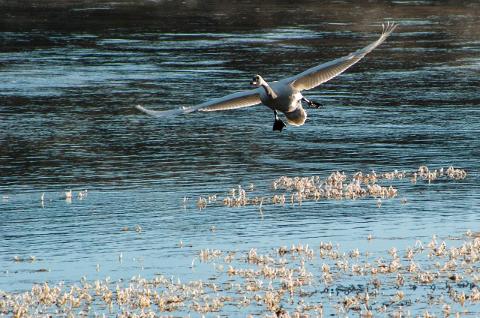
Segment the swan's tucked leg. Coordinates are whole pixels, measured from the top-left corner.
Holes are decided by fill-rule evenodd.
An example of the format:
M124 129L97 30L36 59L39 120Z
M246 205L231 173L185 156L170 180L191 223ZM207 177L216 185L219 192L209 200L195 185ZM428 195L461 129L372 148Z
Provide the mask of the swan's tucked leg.
M302 101L306 102L308 105L309 106L313 108L318 108L322 106L323 105L318 102L309 100L304 97L302 97Z
M278 130L278 131L282 131L283 128L286 127L286 124L279 118L276 110L274 110L274 114L275 118L273 126L273 131Z

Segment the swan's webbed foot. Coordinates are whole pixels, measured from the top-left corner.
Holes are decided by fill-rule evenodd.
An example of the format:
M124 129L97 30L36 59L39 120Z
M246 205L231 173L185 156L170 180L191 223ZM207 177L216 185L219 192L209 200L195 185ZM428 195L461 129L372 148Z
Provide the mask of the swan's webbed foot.
M318 102L314 101L310 101L308 104L310 107L315 108L320 108L322 105Z
M273 126L273 131L275 131L277 130L281 132L286 125L278 116L276 111L274 111L275 118Z
M278 119L277 121L276 119L273 125L273 131L277 130L281 132L284 127L286 127L286 125L282 120Z
M309 107L315 108L319 108L323 105L318 102L309 100L303 97L303 98L301 99L307 103Z

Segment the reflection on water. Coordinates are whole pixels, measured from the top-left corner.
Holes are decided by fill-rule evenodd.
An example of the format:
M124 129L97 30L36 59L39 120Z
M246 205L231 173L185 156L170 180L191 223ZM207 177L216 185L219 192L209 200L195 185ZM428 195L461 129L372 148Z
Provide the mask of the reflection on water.
M417 239L427 240L434 233L446 235L478 228L479 104L478 78L479 62L479 5L473 2L436 5L427 1L393 1L380 6L365 2L325 4L317 1L298 3L247 2L235 5L212 2L147 2L135 5L128 2L47 2L34 10L25 4L0 1L0 195L0 268L0 289L21 290L40 280L77 280L80 276L116 278L161 273L190 277L203 276L187 267L199 250L206 247L232 250L265 249L300 241L316 246L321 239L341 242L346 250L370 234L383 239L370 243L373 249L382 250L393 243L387 239L395 237L399 246L411 244ZM255 206L228 210L220 206L198 212L194 204L199 195L225 191L238 184L266 189L280 175L326 175L332 171L414 169L423 163L436 168L455 164L470 172L465 181L403 188L408 204L402 205L399 200L387 201L378 209L374 200L332 201L305 204L301 207L265 207L262 216ZM258 73L272 81L360 48L379 35L384 17L402 24L388 41L344 75L305 95L326 105L321 110L310 110L306 125L275 134L271 131L272 113L262 107L212 114L194 114L161 122L138 113L132 106L139 103L156 110L187 106L247 88L252 75ZM88 197L65 202L63 192L88 189ZM13 263L13 256L37 256L34 262ZM143 229L139 234L134 229L137 224Z

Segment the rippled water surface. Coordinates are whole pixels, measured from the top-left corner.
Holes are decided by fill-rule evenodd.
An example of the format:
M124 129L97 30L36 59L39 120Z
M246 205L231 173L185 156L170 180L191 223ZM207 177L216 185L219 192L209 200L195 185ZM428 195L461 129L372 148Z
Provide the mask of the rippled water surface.
M34 8L26 4L0 0L0 290L21 291L40 281L77 281L83 276L90 278L128 278L135 274L150 277L157 273L188 278L202 277L203 271L193 271L189 266L202 248L245 251L253 247L268 251L281 245L301 242L316 246L322 241L336 241L344 247L383 251L393 246L408 246L418 240L429 240L434 233L442 237L479 229L480 101L480 10L477 2L389 1L379 6L366 1L329 4L314 1L273 3L269 1L220 4L213 2L146 2L142 4L97 2L46 2ZM466 169L469 176L465 180L416 185L401 183L399 197L384 202L379 209L374 199L311 202L298 206L264 206L261 214L257 207L225 208L220 203L199 211L195 205L199 195L224 194L234 187L254 185L258 195L269 195L272 180L280 176L326 176L331 172L414 170L422 165L438 168L452 165ZM363 47L377 37L384 19L396 21L401 25L385 43L344 74L304 95L323 104L323 108L308 110L309 119L303 127L289 127L281 133L272 132L273 114L264 106L219 113L198 113L167 120L155 120L135 110L135 104L158 110L192 105L247 88L252 75L259 73L268 81L279 79ZM13 262L15 255L24 258L34 255L36 262ZM80 200L76 193L87 188L89 195ZM73 189L74 199L66 201L64 192ZM369 233L380 239L367 243Z

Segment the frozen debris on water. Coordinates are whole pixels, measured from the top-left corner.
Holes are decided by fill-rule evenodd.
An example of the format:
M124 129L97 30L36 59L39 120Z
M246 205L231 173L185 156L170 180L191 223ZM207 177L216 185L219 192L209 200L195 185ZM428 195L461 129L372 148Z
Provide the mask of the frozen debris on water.
M206 208L207 206L207 199L203 198L204 197L199 197L199 199L197 201L197 207L201 210Z
M205 262L212 259L219 258L222 254L223 253L219 250L202 249L199 254L199 257L201 261Z
M70 200L71 202L73 195L73 193L71 189L70 190L65 192L65 198L66 200Z
M318 176L298 177L281 176L271 183L271 189L266 190L260 195L254 195L253 190L261 191L250 183L246 189L239 185L226 191L224 196L213 194L204 197L200 196L196 205L201 211L209 206L222 205L230 208L247 206L251 205L256 206L261 210L263 206L270 204L276 206L300 206L305 202L310 202L322 200L353 200L369 198L375 199L378 207L382 207L382 201L399 197L398 183L406 181L416 185L419 180L430 184L442 178L450 180L463 180L467 175L466 170L451 167L431 170L426 166L420 166L416 171L403 171L395 170L391 172L379 173L373 170L369 173L357 172L349 175L344 172L336 171L324 178ZM407 204L407 199L404 197L399 200L403 204ZM184 206L187 200L183 200ZM383 184L389 182L393 184Z
M461 180L466 178L467 174L465 170L456 168L452 166L448 167L447 169L441 168L437 170L431 170L426 166L420 166L416 175L422 179L427 181L430 183L442 177L447 178L453 180Z
M108 279L91 281L83 277L79 283L43 283L33 285L30 290L23 292L10 292L0 291L0 315L12 317L63 316L77 316L80 310L84 316L94 316L97 312L109 317L149 317L199 315L246 316L253 314L264 317L294 317L321 317L326 313L341 312L343 316L375 317L380 316L403 317L425 313L428 305L428 316L442 316L468 308L472 310L480 305L480 294L478 270L480 263L480 237L462 236L463 241L444 242L435 237L421 245L426 248L409 248L401 250L394 246L380 254L365 251L355 248L349 252L342 251L338 245L330 242L321 242L315 247L299 243L272 249L267 252L255 248L242 252L222 251L214 249L202 249L198 257L201 262L215 264L216 274L201 280L184 280L180 277L168 278L159 274L147 279L136 275L130 280L113 282Z
M88 190L84 189L86 190L79 191L77 195L78 199L81 200L85 199L88 195Z

